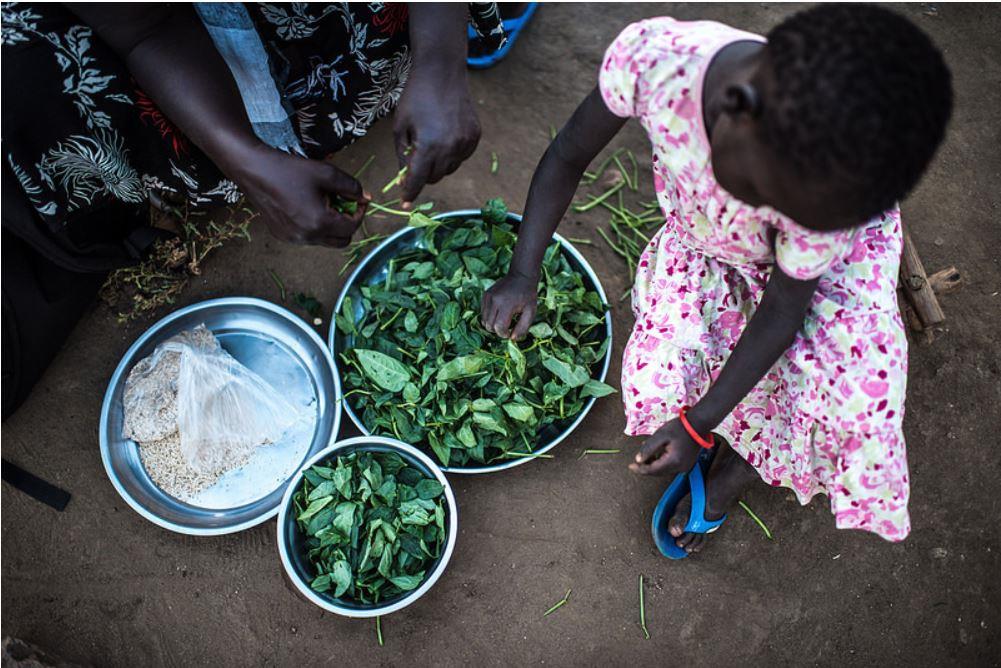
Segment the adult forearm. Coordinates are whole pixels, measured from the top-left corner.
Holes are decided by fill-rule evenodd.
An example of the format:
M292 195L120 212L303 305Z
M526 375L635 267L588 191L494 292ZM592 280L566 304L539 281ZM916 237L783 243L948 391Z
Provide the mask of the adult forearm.
M124 3L114 6L98 4L71 5L71 9L92 27L125 61L134 78L167 117L175 124L225 172L231 174L248 156L248 152L260 145L249 122L233 77L192 7L188 4L142 5Z
M466 77L467 37L466 28L468 17L468 10L465 3L410 3L408 7L409 13L409 33L415 70L430 68L456 76Z

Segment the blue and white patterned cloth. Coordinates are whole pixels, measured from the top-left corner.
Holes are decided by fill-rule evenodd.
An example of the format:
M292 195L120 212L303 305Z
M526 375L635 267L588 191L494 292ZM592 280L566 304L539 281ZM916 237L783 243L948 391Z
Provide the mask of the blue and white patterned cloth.
M249 119L258 138L274 148L305 155L290 120L290 113L286 109L272 76L268 57L251 17L242 3L194 3L196 10L221 56L225 61L234 77Z

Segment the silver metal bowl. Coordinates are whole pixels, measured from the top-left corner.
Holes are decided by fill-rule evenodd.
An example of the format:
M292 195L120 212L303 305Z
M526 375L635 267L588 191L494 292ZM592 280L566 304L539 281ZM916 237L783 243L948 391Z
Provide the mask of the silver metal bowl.
M304 597L325 610L347 617L376 617L397 611L411 604L425 594L442 575L453 553L458 531L458 511L453 491L441 468L426 455L412 446L393 439L377 436L363 436L340 441L317 453L304 463L288 485L281 503L277 525L277 539L281 561L290 580ZM303 546L304 538L296 523L292 507L292 498L302 483L304 471L313 465L341 455L361 450L379 452L394 452L428 476L432 477L442 484L446 501L446 543L441 555L434 564L430 573L418 588L373 606L367 606L338 599L327 593L317 593L308 584L316 575L305 554Z
M330 320L328 343L333 354L333 363L336 374L340 380L339 352L351 348L350 339L337 331L334 315L340 313L343 300L350 295L358 318L362 313L360 286L382 282L386 277L389 261L404 251L421 246L421 229L405 227L384 240L365 257L351 274L339 296ZM570 242L558 234L554 234L553 239L560 244L563 253L572 268L583 274L586 287L597 292L604 304L608 303L604 290L596 274L586 260ZM546 453L569 436L584 419L596 400L593 396L586 402L582 411L569 425L551 425L539 434L539 446L533 451L534 455ZM526 456L497 464L469 467L442 467L445 472L475 474L496 472L515 467L538 457ZM612 328L610 311L605 311L606 335L609 341L609 346L599 372L593 377L604 382L611 360L611 349ZM480 216L480 209L467 209L437 214L436 219L461 219ZM343 401L343 407L348 416L363 434L371 433L347 401ZM521 221L521 215L509 213L507 218L517 227Z
M233 297L206 301L180 309L156 323L129 348L112 376L103 404L100 425L100 447L105 470L118 493L139 514L158 525L180 533L199 535L218 535L247 529L276 515L285 488L306 459L331 444L338 432L341 416L339 379L333 372L331 353L310 326L284 308L258 298ZM136 442L122 437L124 383L134 365L154 351L156 346L177 333L204 324L234 358L264 378L296 406L302 406L305 416L280 442L260 447L245 466L224 475L218 482L188 502L170 496L156 486L144 469Z

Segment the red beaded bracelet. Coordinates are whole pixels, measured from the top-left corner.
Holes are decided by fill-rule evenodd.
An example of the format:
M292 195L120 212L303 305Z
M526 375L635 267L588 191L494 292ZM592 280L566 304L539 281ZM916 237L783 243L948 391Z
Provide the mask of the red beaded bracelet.
M706 449L710 449L714 447L714 438L711 432L708 439L703 438L693 427L688 420L686 414L689 408L688 406L682 406L679 412L679 418L683 426L689 435L697 444Z

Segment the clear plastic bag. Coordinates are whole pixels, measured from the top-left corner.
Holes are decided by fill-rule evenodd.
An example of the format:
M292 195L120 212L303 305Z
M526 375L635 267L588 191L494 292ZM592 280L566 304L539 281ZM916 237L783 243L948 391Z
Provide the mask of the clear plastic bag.
M299 419L299 411L262 378L229 355L203 324L172 337L158 346L151 355L138 363L127 379L124 397L125 418L124 435L141 443L165 438L176 432L179 437L181 453L189 466L197 472L208 474L226 470L242 462L259 446L277 441Z

